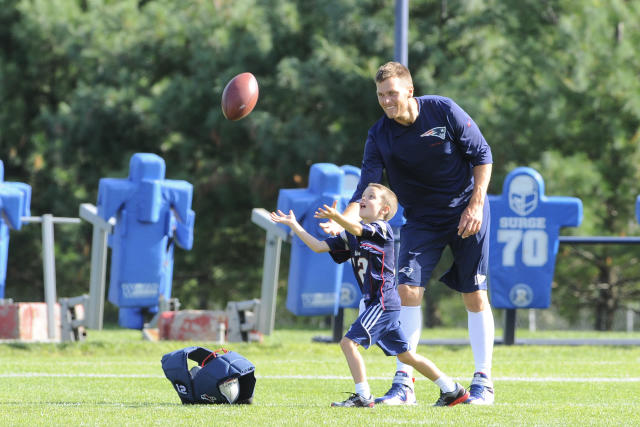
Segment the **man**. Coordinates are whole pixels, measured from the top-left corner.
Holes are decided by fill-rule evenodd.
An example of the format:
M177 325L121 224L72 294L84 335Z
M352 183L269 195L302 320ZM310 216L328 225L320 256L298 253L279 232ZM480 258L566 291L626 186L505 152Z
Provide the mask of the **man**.
M400 63L390 62L378 68L375 79L379 103L385 114L370 128L365 146L360 182L343 215L358 216L358 202L369 182L381 182L385 170L391 188L397 195L407 220L402 229L397 280L402 305L400 316L401 326L412 348L416 349L420 336L422 324L421 302L425 287L445 247L450 245L454 258L453 266L440 280L460 293L468 313L468 329L475 365L468 404L492 404L495 398L491 379L491 364L494 336L494 322L487 295L488 250L490 216L486 194L492 167L492 157L490 148L474 121L452 100L441 96L415 96L410 71ZM394 405L415 403L412 368L397 361L397 370L391 389L375 403ZM342 230L333 220L321 225L328 234L336 234Z

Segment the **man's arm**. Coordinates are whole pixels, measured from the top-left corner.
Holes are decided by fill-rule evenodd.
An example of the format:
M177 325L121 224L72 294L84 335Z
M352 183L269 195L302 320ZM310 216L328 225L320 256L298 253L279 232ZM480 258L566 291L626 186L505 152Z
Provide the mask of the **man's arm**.
M474 187L471 198L467 207L462 214L458 227L458 233L463 239L475 234L481 229L483 214L483 208L492 170L492 164L484 164L473 167L474 181Z

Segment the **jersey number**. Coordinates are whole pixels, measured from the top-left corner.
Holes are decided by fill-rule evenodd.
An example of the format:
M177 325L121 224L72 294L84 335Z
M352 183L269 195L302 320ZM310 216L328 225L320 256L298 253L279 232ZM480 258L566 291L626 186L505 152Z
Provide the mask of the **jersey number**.
M368 265L368 261L367 258L361 257L359 257L356 262L356 270L362 284L364 285L364 277L367 270Z
M502 253L502 262L503 266L515 266L515 256L518 249L522 243L522 262L525 266L534 267L546 265L548 258L548 236L545 231L536 229L526 230L499 229L497 235L498 242L505 243Z

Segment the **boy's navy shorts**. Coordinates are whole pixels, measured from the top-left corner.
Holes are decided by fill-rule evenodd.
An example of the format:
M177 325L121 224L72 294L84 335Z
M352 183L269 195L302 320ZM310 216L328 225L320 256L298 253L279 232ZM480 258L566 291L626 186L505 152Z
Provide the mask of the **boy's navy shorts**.
M350 327L345 336L366 349L367 349L373 344L377 344L387 356L394 356L410 350L408 342L400 327L399 316L400 310L388 311L384 310L379 302L369 306L363 311Z
M454 259L452 267L439 279L451 288L459 292L466 293L487 289L487 283L486 278L488 270L489 248L490 213L488 199L484 205L482 226L479 232L464 239L457 235L458 221L452 222L447 226L437 227L414 221L409 221L401 228L400 250L398 264L398 284L402 284L425 287L431 277L433 271L440 258L445 247L450 245Z

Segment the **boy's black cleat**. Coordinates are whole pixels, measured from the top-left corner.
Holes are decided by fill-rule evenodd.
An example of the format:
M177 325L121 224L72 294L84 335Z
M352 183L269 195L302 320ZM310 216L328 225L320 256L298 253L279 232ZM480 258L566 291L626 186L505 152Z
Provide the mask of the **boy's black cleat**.
M334 402L330 405L333 407L374 407L375 402L373 396L366 398L353 392L349 398L342 402Z
M445 393L441 391L440 393L440 397L434 405L435 406L453 406L465 402L469 398L470 394L465 388L458 383L456 383L456 388L453 392Z

